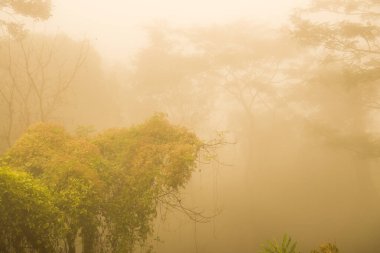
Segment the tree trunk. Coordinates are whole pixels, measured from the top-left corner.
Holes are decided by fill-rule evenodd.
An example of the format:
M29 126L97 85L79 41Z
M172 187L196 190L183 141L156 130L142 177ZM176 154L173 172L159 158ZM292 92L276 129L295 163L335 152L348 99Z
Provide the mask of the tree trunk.
M96 234L95 236L96 231L96 227L88 226L90 227L84 227L82 230L82 237L83 249L83 253L93 253L95 248L95 240Z
M76 253L75 243L76 235L77 234L71 233L69 234L68 234L66 238L68 249L68 253Z

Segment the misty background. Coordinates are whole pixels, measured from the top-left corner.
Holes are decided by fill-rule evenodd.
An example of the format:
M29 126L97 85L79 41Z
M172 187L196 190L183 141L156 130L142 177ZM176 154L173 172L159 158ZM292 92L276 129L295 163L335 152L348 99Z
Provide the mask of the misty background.
M380 70L380 28L379 1L246 1L172 1L78 1L53 1L51 17L45 21L24 20L26 32L14 37L3 31L0 43L1 98L0 103L0 152L9 148L27 127L38 121L59 122L73 131L79 126L94 130L138 124L156 112L164 112L171 121L189 128L204 140L222 139L224 144L218 147L216 156L209 163L201 164L183 192L184 204L210 218L206 223L195 222L181 212L160 211L155 223L155 231L149 239L156 252L219 252L258 252L263 242L289 234L297 241L301 252L307 252L326 242L336 243L341 252L352 253L362 252L375 253L380 247L380 179L379 160L380 154L378 101Z

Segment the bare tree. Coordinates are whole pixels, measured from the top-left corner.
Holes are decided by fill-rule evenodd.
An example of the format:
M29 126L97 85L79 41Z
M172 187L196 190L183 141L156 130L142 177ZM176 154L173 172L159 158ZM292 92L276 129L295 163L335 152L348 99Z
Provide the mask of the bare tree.
M1 137L6 144L5 147L9 147L18 135L27 127L34 122L51 120L54 113L64 100L68 90L86 59L88 48L88 43L84 41L78 46L74 48L69 48L68 39L63 36L57 36L53 38L35 35L29 35L21 39L16 39L9 36L3 39L0 49L0 53L3 55L1 64L0 73L2 80L0 83L0 103L2 104L3 118L1 122Z

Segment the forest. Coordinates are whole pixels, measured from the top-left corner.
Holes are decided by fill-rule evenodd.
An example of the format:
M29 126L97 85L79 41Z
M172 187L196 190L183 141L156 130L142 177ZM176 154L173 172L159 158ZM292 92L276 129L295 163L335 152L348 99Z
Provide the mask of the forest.
M165 21L150 20L138 28L144 38L128 36L120 22L111 25L111 14L104 10L101 22L118 31L129 43L121 53L117 42L107 47L101 45L102 35L76 37L64 30L55 32L38 28L58 21L63 1L53 0L0 0L0 253L135 253L139 252L184 253L380 253L380 0L304 0L302 5L294 1L283 20L263 11L273 21L263 22L243 17L232 20L222 15L223 22L213 22L211 16L224 6L239 6L249 2L256 5L248 15L255 16L262 1L205 1L202 10L211 20L185 24L171 22L169 13L186 16L175 12L175 1L165 0L160 4L169 10ZM92 0L86 9L79 9L85 1L72 2L85 21L103 0ZM113 0L106 3L126 15L122 1ZM63 8L64 15L74 20L75 13ZM282 1L270 0L283 12ZM93 31L102 31L103 27L93 24ZM145 7L141 7L147 17L152 13ZM119 55L117 61L111 55Z

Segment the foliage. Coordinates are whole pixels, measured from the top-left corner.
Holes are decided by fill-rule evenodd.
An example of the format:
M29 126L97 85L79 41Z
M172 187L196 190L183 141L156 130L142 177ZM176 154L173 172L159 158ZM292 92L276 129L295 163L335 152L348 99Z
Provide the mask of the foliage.
M262 246L261 253L294 253L298 252L297 249L297 242L293 241L289 236L285 234L281 242L276 240L270 241L269 240L266 244ZM320 246L318 250L312 250L311 253L338 253L339 251L336 245L332 243L325 243Z
M75 252L74 242L78 235L82 237L85 252L94 252L102 250L108 250L114 252L131 252L137 243L144 243L152 229L151 223L156 214L156 207L159 202L179 191L189 179L194 168L198 154L203 145L194 134L183 128L171 125L162 115L156 115L141 125L130 128L111 129L92 137L86 135L74 136L66 132L64 128L54 124L40 123L30 128L2 158L2 163L18 170L27 172L40 180L56 196L55 205L63 214L62 219L67 229L64 235L65 242L70 252Z
M64 220L68 230L66 237L70 238L67 243L72 245L79 230L87 222L95 223L98 212L97 206L99 198L98 193L101 189L97 171L101 165L101 158L96 146L83 139L71 136L66 132L64 128L53 124L44 124L40 123L30 128L26 132L6 154L3 160L8 164L17 169L31 173L34 176L39 178L53 191L57 193L57 206L64 214Z
M0 3L0 8L9 9L16 13L20 15L32 17L32 18L45 20L45 19L49 18L51 9L51 1L49 0L15 0L17 1L11 0L1 0Z
M321 245L319 249L320 250L314 250L310 253L338 253L339 251L336 245L331 243L328 243Z
M377 54L379 49L378 42L380 37L379 20L379 13L378 9L380 5L379 1L353 1L319 0L313 0L309 8L298 10L293 17L293 21L295 26L294 33L301 41L309 45L321 45L326 48L335 50L336 52L355 54ZM316 22L315 16L323 12L330 14L322 17L318 16L320 22Z
M63 224L63 212L56 207L56 198L52 193L41 181L36 179L24 172L19 172L7 167L0 167L0 251L5 253L10 252L31 252L26 249L31 249L32 252L36 252L47 253L56 251L62 238L65 227Z
M295 253L297 252L296 248L297 244L294 240L293 242L290 236L284 235L284 236L281 243L275 240L267 242L267 244L262 246L262 253Z
M95 137L94 142L99 148L102 155L105 159L109 169L102 174L107 190L107 196L104 202L104 210L112 244L115 245L112 252L120 252L127 247L130 252L136 242L143 242L151 231L151 222L156 214L156 206L161 199L170 193L175 192L189 180L195 164L197 156L202 144L195 135L180 127L171 126L167 120L161 115L156 115L142 125L126 129L111 129Z
M14 37L18 37L23 36L22 22L18 20L22 17L27 17L31 18L35 20L45 20L50 17L51 9L51 0L0 0L0 14L2 14L0 20L0 27L5 26L7 31L10 35Z
M357 98L362 100L360 105L364 105L370 108L377 106L377 97L372 94L377 92L376 87L380 78L379 73L380 60L379 55L380 49L379 45L380 39L380 15L379 11L380 3L377 1L356 1L312 0L309 8L299 10L292 16L293 26L292 35L303 45L315 50L319 50L320 59L319 63L329 67L318 69L316 75L323 75L324 77L316 80L324 82L336 82L339 86L342 82L347 91L354 95L351 99ZM331 77L332 71L333 69L338 74Z

